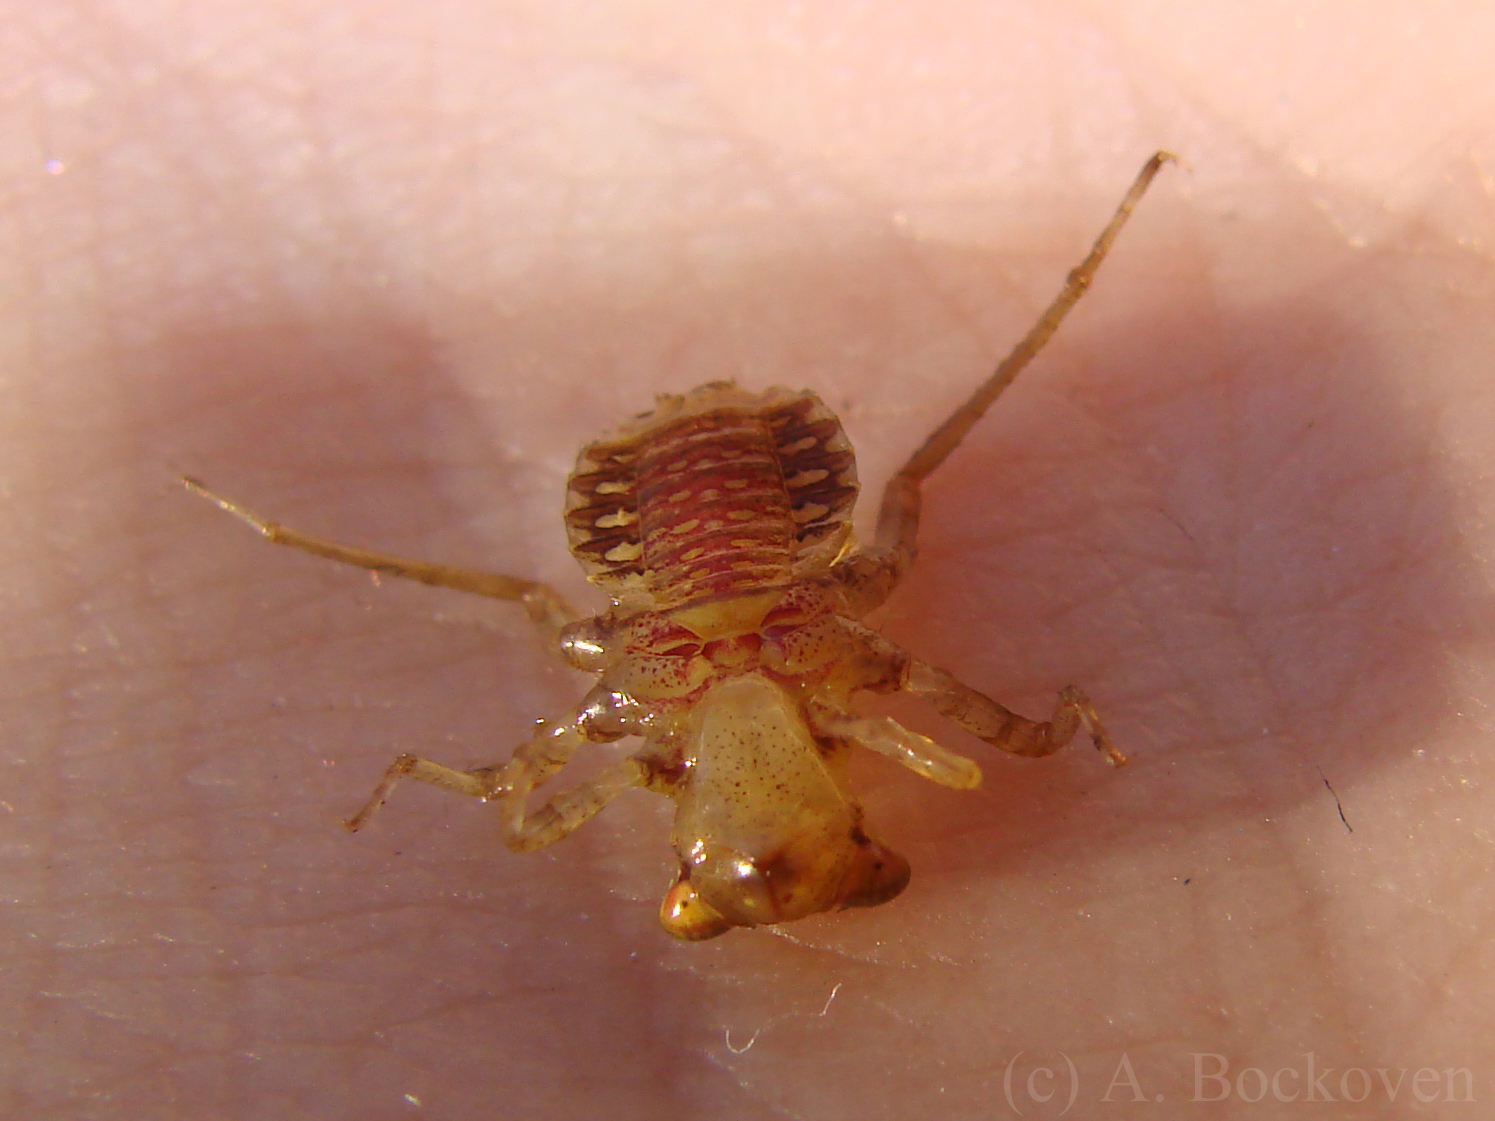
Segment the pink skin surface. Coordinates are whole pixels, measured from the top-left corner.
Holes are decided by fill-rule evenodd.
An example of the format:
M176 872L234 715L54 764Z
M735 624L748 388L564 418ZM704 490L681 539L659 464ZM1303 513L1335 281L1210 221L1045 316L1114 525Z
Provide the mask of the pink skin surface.
M3 702L0 1114L47 1119L977 1118L1058 1116L1095 1118L1296 1117L1279 1099L1368 1092L1355 1117L1435 1116L1484 1118L1494 1091L1490 887L1495 505L1495 129L1488 5L1180 3L593 4L292 2L97 5L18 0L5 13L0 277ZM1007 760L909 704L890 710L984 766L981 791L951 792L876 759L856 769L876 832L912 860L913 884L891 905L683 946L660 933L654 911L670 876L665 801L631 794L562 845L525 857L501 849L491 809L412 784L357 837L339 827L399 751L466 767L503 760L536 716L562 714L584 683L546 658L516 608L369 577L265 544L172 482L187 470L274 518L359 545L549 579L594 605L564 547L559 498L576 447L665 392L716 378L813 386L844 416L871 499L888 473L1026 328L1156 146L1192 164L1164 172L1075 317L929 487L923 555L880 621L887 635L1035 717L1068 682L1089 690L1135 765L1113 772L1082 741L1049 761ZM1448 1102L1443 1070L1470 1070L1474 1104ZM1195 1062L1241 1082L1194 1085Z

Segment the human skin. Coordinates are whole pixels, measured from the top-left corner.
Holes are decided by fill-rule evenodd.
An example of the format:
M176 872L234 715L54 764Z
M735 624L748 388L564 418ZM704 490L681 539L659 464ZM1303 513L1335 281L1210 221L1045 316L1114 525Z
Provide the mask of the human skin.
M3 205L3 677L1 1113L24 1118L854 1118L1057 1116L1077 1071L1077 1117L1281 1117L1313 1090L1342 1098L1345 1068L1389 1071L1356 1109L1356 1117L1405 1117L1420 1090L1433 1117L1474 1117L1495 1090L1490 951L1492 402L1495 91L1481 6L1251 5L1131 3L1108 12L1024 3L613 5L258 3L62 7L33 1L7 5ZM411 783L356 837L339 827L401 751L465 767L502 761L536 717L563 713L585 682L548 658L514 607L388 581L266 545L173 483L183 470L297 528L397 553L546 579L597 607L564 549L559 497L575 448L663 393L717 378L815 388L845 419L868 495L1028 326L1155 146L1190 163L1164 172L1073 319L928 486L922 557L877 623L894 640L1034 717L1070 682L1090 692L1134 764L1114 772L1082 741L1046 761L1008 760L910 704L889 711L983 764L981 791L946 791L879 759L856 769L874 830L911 859L914 882L894 903L691 945L671 942L654 917L670 875L667 802L630 794L561 845L522 857L501 848L491 809ZM1193 1079L1199 1053L1279 1078L1257 1105ZM1448 1100L1444 1071L1469 1068L1475 1105Z

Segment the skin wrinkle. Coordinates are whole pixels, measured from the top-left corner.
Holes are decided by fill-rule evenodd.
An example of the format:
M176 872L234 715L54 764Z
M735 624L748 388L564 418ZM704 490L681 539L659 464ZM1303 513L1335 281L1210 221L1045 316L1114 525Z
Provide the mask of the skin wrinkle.
M1013 1053L1074 1055L1094 1085L1127 1048L1162 1117L1189 1114L1186 1084L1160 1080L1188 1050L1223 1050L1237 1066L1294 1063L1315 1046L1327 1065L1472 1065L1481 1096L1490 1031L1477 868L1483 765L1477 713L1489 628L1477 581L1434 556L1459 540L1480 556L1484 476L1430 444L1422 398L1453 419L1478 395L1449 371L1478 368L1480 332L1453 322L1490 290L1473 265L1480 218L1442 179L1460 141L1424 141L1382 210L1426 205L1438 220L1371 230L1371 253L1351 247L1380 155L1354 145L1399 146L1404 127L1291 84L1315 132L1286 130L1269 81L1254 102L1237 75L1289 35L1288 11L1257 12L1251 51L1173 36L1174 12L1150 5L1047 32L1040 71L1010 29L1046 19L1036 8L941 10L941 34L872 9L834 46L835 7L801 13L799 61L774 53L772 5L699 27L687 11L601 9L573 35L607 34L629 83L663 72L704 88L723 141L755 156L653 177L669 201L728 171L770 197L766 215L698 254L699 203L660 220L670 276L661 280L607 233L616 205L643 247L631 182L598 158L587 184L567 182L564 144L517 172L508 136L541 134L568 103L546 78L596 49L503 8L452 16L445 45L374 8L335 44L321 23L271 5L242 27L232 9L141 10L118 46L103 15L82 7L48 61L10 57L8 73L84 72L99 91L86 105L18 109L3 269L47 317L31 337L3 333L6 647L5 834L10 962L0 1112L49 1117L403 1117L409 1092L446 1117L521 1114L734 1117L1002 1113L1000 1068ZM557 479L577 446L652 398L721 374L814 387L845 417L874 503L879 481L1050 291L1145 150L1175 143L1196 167L1160 187L1071 323L937 481L925 554L888 614L889 635L1035 716L1065 680L1091 688L1139 765L1106 777L1084 751L989 768L988 788L965 799L869 763L862 789L916 868L910 895L887 908L677 954L652 928L664 829L646 796L625 800L551 853L508 858L480 807L404 789L365 836L344 838L335 826L399 749L473 763L501 760L533 716L557 714L576 695L509 615L276 555L168 489L172 468L192 469L301 529L578 586L562 542ZM1158 530L1095 507L1116 468L1132 474L1169 463L1237 474L1157 489L1196 543L1153 565ZM1198 359L1194 377L1269 384L1288 412L1226 432L1177 367ZM559 182L573 220L524 250L534 194ZM530 67L528 101L494 100L496 40ZM1327 445L1287 427L1345 407L1349 378L1366 398ZM1147 50L1122 76L1114 115L1089 86L1132 42ZM429 54L415 95L402 67L352 66L365 38L395 61ZM1376 322L1294 322L1295 311L1356 300ZM922 54L929 67L857 81L869 58ZM1386 60L1345 89L1420 88ZM1232 630L1178 622L1210 598L1231 604ZM774 1023L744 1055L726 1051L724 1024ZM1394 19L1365 13L1356 26L1394 60ZM1348 838L1310 766L1311 747L1357 828ZM1284 440L1285 458L1231 459L1240 437ZM138 973L84 949L126 932ZM1259 687L1231 697L1220 635ZM492 641L450 640L450 619L493 621ZM608 152L605 83L593 77L594 141ZM1319 472L1337 518L1290 486ZM214 970L181 953L183 930L220 953ZM1377 471L1412 466L1406 491L1371 485ZM1445 300L1424 290L1451 268L1463 287ZM1271 262L1287 302L1256 301ZM1329 80L1358 56L1327 41ZM1258 745L1247 718L1266 710L1275 736ZM959 751L966 741L932 718L921 727ZM1395 532L1359 525L1378 498ZM1473 122L1486 91L1454 87ZM658 92L630 88L624 124ZM1305 199L1338 223L1299 224ZM440 110L429 92L438 73L455 100ZM809 1013L845 975L829 1018ZM734 94L731 74L773 77ZM1336 538L1354 563L1320 559ZM168 78L136 85L137 62ZM1393 390L1415 376L1415 408ZM970 106L1001 103L990 126Z

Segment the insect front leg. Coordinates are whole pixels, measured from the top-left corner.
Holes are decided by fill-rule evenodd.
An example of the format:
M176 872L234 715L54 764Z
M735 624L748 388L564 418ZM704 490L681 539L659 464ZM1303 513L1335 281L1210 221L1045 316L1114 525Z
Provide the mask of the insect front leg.
M1115 747L1089 699L1073 686L1061 690L1054 713L1046 723L1022 717L940 669L923 662L861 623L841 618L839 627L858 656L845 662L852 676L840 681L841 687L886 693L904 691L923 698L948 719L1002 750L1028 757L1042 757L1061 749L1082 726L1112 765L1126 764L1126 756ZM854 731L849 723L863 720L820 701L812 709L817 720L839 721L850 738L857 738L933 780L956 787L974 764L891 721L863 721L864 726ZM980 782L979 770L969 786Z
M837 576L849 592L850 604L861 614L880 605L906 573L916 554L923 481L949 457L997 398L1043 348L1090 285L1103 260L1151 182L1165 164L1177 160L1170 152L1158 151L1144 165L1084 260L1070 272L1060 292L1021 340L971 396L934 431L887 484L879 512L874 545L848 557L836 566Z
M502 795L502 827L505 844L514 851L532 851L558 841L589 820L626 789L649 785L653 770L637 755L618 761L583 783L561 792L531 812L527 806L532 792L566 764L579 746L591 739L581 731L581 720L566 726L542 721L533 737L516 751L510 763L504 767L505 788Z
M463 771L411 755L402 755L392 764L368 801L345 825L357 832L383 803L396 783L407 777L456 793L500 803L502 835L506 845L517 852L539 849L565 837L605 807L615 796L632 787L655 785L655 772L644 753L616 762L588 780L559 793L532 811L528 805L533 792L560 771L584 743L613 741L629 731L597 727L598 706L590 699L564 722L540 721L530 739L518 747L507 763Z
M1082 726L1097 747L1114 767L1126 764L1127 758L1111 740L1088 697L1072 685L1061 690L1053 713L1047 722L1037 722L1018 715L944 671L911 658L907 664L903 689L924 699L945 716L992 745L1014 754L1027 757L1043 757L1061 749Z
M554 646L563 627L580 617L559 593L544 583L525 579L400 558L314 537L264 518L237 503L211 491L195 478L183 477L181 481L189 489L244 522L272 543L285 545L329 559L387 575L503 600L520 603Z
M809 708L811 722L817 734L849 741L889 757L927 779L957 789L973 789L981 784L982 775L979 767L974 761L948 750L929 738L906 728L891 718L861 716L823 704L812 703Z
M470 771L462 771L409 754L403 754L392 763L364 806L343 824L353 833L361 829L388 798L394 786L403 778L410 778L433 785L453 793L462 794L486 800L494 797L503 789L502 766L481 768Z

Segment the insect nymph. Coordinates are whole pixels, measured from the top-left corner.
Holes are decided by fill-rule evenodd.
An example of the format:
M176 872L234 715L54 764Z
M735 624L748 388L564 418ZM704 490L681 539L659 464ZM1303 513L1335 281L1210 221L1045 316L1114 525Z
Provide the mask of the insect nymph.
M982 778L977 764L886 718L858 716L850 705L857 692L911 692L984 741L1019 756L1044 756L1064 746L1081 726L1113 765L1124 762L1084 694L1066 687L1049 721L1031 722L908 653L859 622L892 593L915 557L922 481L943 462L1078 301L1140 197L1170 155L1159 152L1146 164L1090 252L1034 327L969 400L941 424L887 485L871 546L855 547L850 516L857 492L853 452L837 419L812 392L774 388L755 395L723 381L658 399L654 409L583 449L569 483L565 517L572 553L613 604L597 617L580 618L553 589L533 581L408 561L313 538L264 519L186 479L186 484L274 541L382 573L521 603L575 668L597 675L596 684L564 719L543 722L506 763L464 771L409 755L398 758L349 828L359 829L403 776L499 804L503 837L513 850L535 850L567 836L624 791L639 786L668 796L677 804L672 840L680 870L661 907L662 925L676 938L705 940L729 929L784 922L839 907L876 905L897 896L909 879L908 862L874 839L846 779L846 757L854 746L877 751L944 786L972 789ZM640 737L643 747L585 782L532 806L534 791L558 773L582 744Z

